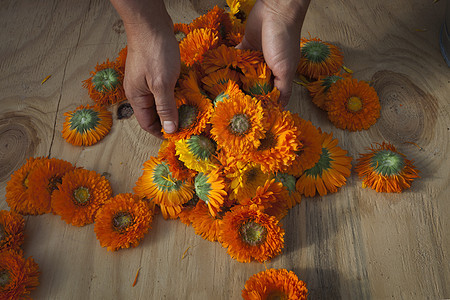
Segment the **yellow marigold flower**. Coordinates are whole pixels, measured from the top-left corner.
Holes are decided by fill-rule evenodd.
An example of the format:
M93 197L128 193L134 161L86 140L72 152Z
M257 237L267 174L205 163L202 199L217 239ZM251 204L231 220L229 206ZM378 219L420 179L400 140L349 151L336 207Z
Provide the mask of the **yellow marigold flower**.
M227 194L224 179L220 176L219 169L215 169L208 173L200 173L195 177L194 188L195 186L195 191L200 200L204 201L207 205L210 213L213 217L219 212L221 207L224 203L224 198Z
M218 162L216 158L216 150L217 146L215 142L211 139L206 136L202 135L193 135L188 139L175 141L176 153L181 161L190 169L200 172L208 172L218 167Z
M406 156L398 151L392 144L383 142L382 144L373 145L369 148L370 152L362 154L358 160L355 170L358 172L359 177L363 179L363 185L371 188L379 192L394 192L399 193L410 187L415 178L421 177L418 174L419 172L413 164L413 161L406 159Z

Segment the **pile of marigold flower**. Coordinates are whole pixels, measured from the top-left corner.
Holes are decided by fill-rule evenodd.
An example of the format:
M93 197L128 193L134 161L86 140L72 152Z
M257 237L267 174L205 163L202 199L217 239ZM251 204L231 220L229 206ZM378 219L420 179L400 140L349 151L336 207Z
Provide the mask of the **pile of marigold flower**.
M179 130L171 134L163 132L165 139L157 155L143 164L143 174L135 184L134 193L113 195L108 180L96 172L78 168L63 160L44 158L31 158L13 174L7 185L6 201L12 210L10 214L34 215L52 212L71 225L81 226L93 223L100 245L112 251L137 246L151 226L153 215L160 212L165 219L179 219L206 240L220 242L230 256L240 262L266 261L280 254L284 246L284 231L280 222L288 211L301 201L302 195L309 197L337 192L350 175L352 158L338 146L338 140L298 115L284 110L278 102L280 93L274 85L272 73L259 51L235 49L243 37L246 19L255 1L227 0L231 12L216 7L188 24L175 24L174 32L179 42L182 65L182 71L175 90L175 97L179 115ZM302 83L309 91L315 104L326 111L330 120L339 128L353 131L369 128L379 118L380 106L377 94L367 82L354 80L343 65L343 56L338 48L317 38L301 40L302 57L298 69ZM82 106L66 113L62 133L67 142L77 146L90 146L101 140L112 127L112 116L107 107L125 100L123 81L127 47L121 50L117 59L99 64L83 84L95 104ZM364 184L380 192L399 192L410 187L418 172L409 160L388 142L371 147L357 162L356 169ZM291 271L270 269L251 276L241 294L246 300L270 297L307 298L307 286ZM5 287L13 277L2 264L3 257L0 261L0 287ZM0 218L1 246L11 231ZM37 271L29 271L31 279Z

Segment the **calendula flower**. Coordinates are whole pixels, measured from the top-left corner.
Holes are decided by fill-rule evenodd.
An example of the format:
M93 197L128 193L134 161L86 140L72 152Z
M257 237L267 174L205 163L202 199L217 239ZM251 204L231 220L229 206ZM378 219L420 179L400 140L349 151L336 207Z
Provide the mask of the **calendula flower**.
M297 191L296 186L296 182L297 180L295 176L285 173L277 173L275 176L275 182L279 182L283 185L284 189L282 198L284 198L287 205L287 208L290 209L301 202L301 194Z
M219 240L223 247L227 248L227 253L233 258L241 262L249 262L253 259L262 262L272 258L281 253L284 243L284 231L279 225L277 219L266 214L258 210L254 210L243 207L241 207L226 213L223 217Z
M290 112L274 110L267 114L268 124L264 138L260 139L260 144L257 149L248 155L250 160L261 165L262 172L270 173L274 173L279 171L286 166L292 164L296 157L296 153L301 146L296 135L296 128Z
M297 181L296 186L297 190L302 194L308 197L313 197L317 193L321 196L331 193L337 192L337 189L346 184L346 178L350 176L351 171L351 162L352 158L346 155L348 152L337 146L338 143L338 139L333 139L332 134L322 133L322 153L318 162L312 168L305 170L301 177Z
M118 54L118 56L116 60L119 70L124 74L125 72L125 67L128 50L126 45L125 47L120 50Z
M227 0L227 4L230 8L230 13L234 18L238 19L243 23L245 23L249 15L251 10L255 4L257 0Z
M312 39L301 38L301 58L297 70L297 72L311 78L317 79L320 76L328 76L337 73L343 64L343 55L340 49L336 46L326 42L324 42L318 38L310 38Z
M24 240L24 231L25 221L23 217L19 214L12 211L0 210L0 251L10 250L19 250Z
M205 202L199 201L195 208L191 210L190 214L192 214L190 218L194 229L196 234L201 236L204 239L213 242L218 240L219 236L220 229L222 222L223 214L230 210L228 207L222 207L219 213L214 216L212 216L208 207Z
M258 187L263 185L270 176L268 173L264 173L261 169L261 166L255 163L240 161L236 161L230 168L226 176L231 182L230 185L230 198L239 202L241 200L247 198L252 198L255 194Z
M180 94L183 95L188 98L192 98L196 99L200 96L208 97L206 91L202 89L201 75L199 72L194 69L193 69L186 72L188 73L183 76L181 76L177 83L179 87Z
M200 173L195 177L194 188L195 186L195 191L198 197L207 204L210 213L214 218L220 209L224 202L224 197L228 194L225 190L225 184L224 180L220 175L219 169L215 169L208 173Z
M326 76L320 76L316 81L312 81L306 86L312 98L312 102L317 106L322 109L326 111L328 110L327 105L329 101L329 90L332 85L338 81L344 78L351 78L351 75L347 73L337 74Z
M91 77L84 81L83 82L83 87L87 89L90 97L92 100L101 105L114 104L122 101L126 99L123 87L123 82L124 74L121 67L117 61L111 62L108 60L101 64L97 64L94 71L91 72Z
M243 299L247 300L266 299L290 299L303 300L307 299L308 291L305 283L298 279L297 275L293 272L285 269L269 269L258 273L249 278L246 282L242 294Z
M76 146L89 146L95 144L105 137L110 131L112 124L112 114L104 108L96 105L94 106L87 105L85 106L81 105L74 110L64 113L65 121L63 125L62 136L68 142Z
M395 192L399 193L410 187L414 179L419 177L419 172L413 164L413 161L407 159L405 155L397 151L397 149L390 143L383 142L382 144L371 145L369 153L360 154L355 170L358 172L359 177L363 179L363 187L367 186L379 192Z
M23 165L11 175L11 179L7 182L6 189L6 193L5 197L8 205L12 211L25 215L35 215L41 212L34 204L33 198L29 198L29 175L32 170L36 167L43 164L43 162L48 158L39 157L35 158L31 156L24 165Z
M197 172L193 170L187 168L183 162L179 158L176 154L176 150L174 141L172 140L169 141L165 140L166 144L165 147L161 147L158 156L161 160L166 162L173 177L176 180L186 181L192 184L194 179L197 174Z
M181 222L186 225L189 226L191 225L193 217L192 212L195 208L199 201L200 200L196 194L193 194L192 198L189 201L182 205L182 209L178 216ZM208 209L205 203L203 201L203 204L205 207L208 212Z
M217 145L214 141L206 136L202 135L193 135L188 139L175 141L176 149L176 153L181 161L183 161L186 166L187 167L196 171L205 173L211 171L217 167L217 159L215 158Z
M82 169L77 169L65 174L62 179L61 185L52 193L51 202L53 212L61 217L61 219L75 226L83 226L94 222L95 213L107 200L111 198L112 190L109 181L104 177L94 171Z
M202 28L209 29L218 33L219 41L221 44L223 39L225 39L225 34L230 31L232 26L230 18L223 8L219 8L217 5L206 13L193 20L190 25L191 29L193 30Z
M312 168L319 160L320 156L322 152L322 138L321 134L317 128L309 121L303 119L298 116L298 114L291 114L294 121L294 124L297 129L296 135L298 140L301 145L298 151L295 152L295 160L288 166L283 167L282 171L297 177L298 177L302 174L304 170Z
M138 180L134 188L134 192L139 196L150 200L155 204L159 205L164 218L176 218L182 209L182 205L190 200L193 194L193 186L189 183L174 179L166 162L164 162L152 156L149 160L144 163L143 174Z
M230 31L227 33L226 38L226 42L227 46L234 47L241 43L243 39L245 32L245 25L239 20L234 18L231 21L232 26Z
M0 251L0 299L5 299L10 300L28 298L31 291L35 289L39 284L39 276L40 274L38 266L31 257L26 259L20 254L12 250Z
M178 110L179 121L178 130L172 134L168 134L163 129L164 137L175 141L181 139L186 139L193 135L201 134L205 128L207 123L209 120L212 110L212 104L207 98L201 95L192 95L188 97L185 96L180 93L176 93L175 98Z
M271 92L273 88L273 84L272 73L270 69L268 68L266 63L263 62L258 64L253 68L247 69L242 70L244 74L240 76L243 83L243 90L253 96L260 95L266 95Z
M330 89L329 101L327 106L328 112L328 117L335 126L342 129L347 129L351 131L366 129L375 124L380 115L380 104L378 96L375 90L365 82L350 78L340 80L333 85Z
M189 24L181 23L175 23L174 26L174 33L176 38L178 42L181 42L187 35L191 30L191 29Z
M205 73L208 74L224 68L230 68L239 71L243 69L248 70L255 68L256 65L264 61L262 53L263 52L251 50L245 50L237 49L233 47L228 47L225 45L221 45L215 49L208 51L204 56L201 66Z
M210 29L205 29L195 29L188 34L179 44L180 49L181 61L187 65L188 67L193 65L198 62L198 63L202 62L203 56L208 50L216 48L218 45L218 33Z
M35 167L30 173L28 177L29 195L33 196L29 198L33 203L33 208L34 206L39 214L47 213L51 212L51 195L58 187L62 183L62 178L66 173L75 169L75 167L69 162L60 159L50 158L52 159L47 159L41 164Z
M216 108L211 118L211 135L217 143L219 148L223 148L232 154L244 153L250 151L255 151L260 145L265 133L264 113L261 105L256 99L247 95L243 97L236 95L230 95L228 99L225 99L217 104Z
M236 83L240 80L239 73L236 71L228 68L224 68L210 73L201 79L204 86L205 90L209 92L213 101L219 94L215 92L216 88L215 87L219 85L223 87L227 85L230 80Z
M244 98L245 96L244 92L240 89L239 85L234 81L230 80L225 83L221 83L217 84L210 88L207 88L210 93L214 107L216 107L218 103L222 102L227 99L230 99L230 97L237 97ZM221 69L224 70L228 70L226 69ZM217 71L218 72L222 70Z
M108 251L115 251L124 248L136 247L151 227L153 215L147 204L140 200L138 196L131 194L118 194L103 205L96 214L94 230L101 246L106 247Z

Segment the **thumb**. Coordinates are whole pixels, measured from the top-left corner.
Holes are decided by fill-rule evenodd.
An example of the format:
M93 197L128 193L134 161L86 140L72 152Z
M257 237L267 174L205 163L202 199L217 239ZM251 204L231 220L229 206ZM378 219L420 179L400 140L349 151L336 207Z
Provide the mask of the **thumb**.
M293 76L291 76L287 74L283 74L283 76L276 76L275 74L274 84L276 88L280 91L280 95L279 102L280 102L282 106L286 106L288 103L290 99L292 92L292 86Z
M165 89L153 94L155 98L155 102L157 114L158 114L161 121L161 125L164 131L169 134L176 132L178 128L178 111L175 100L174 95L174 88L170 89Z

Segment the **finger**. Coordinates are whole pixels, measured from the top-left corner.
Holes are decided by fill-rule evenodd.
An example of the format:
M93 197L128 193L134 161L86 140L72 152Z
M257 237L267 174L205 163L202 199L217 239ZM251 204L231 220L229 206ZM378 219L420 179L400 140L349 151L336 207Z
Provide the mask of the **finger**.
M291 76L287 74L282 74L284 75L276 76L275 74L274 84L276 88L280 91L280 96L279 101L281 105L286 106L288 103L292 94L292 86L293 76Z
M146 131L157 137L162 138L161 128L161 124L155 108L153 95L149 95L132 98L128 99L133 108L135 116L140 126Z
M157 89L154 93L156 107L156 111L160 119L161 124L165 132L170 134L175 132L178 128L178 111L175 100L174 95L174 87L175 86L163 89Z

